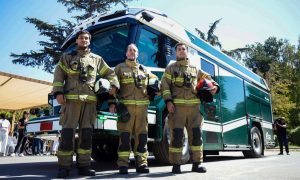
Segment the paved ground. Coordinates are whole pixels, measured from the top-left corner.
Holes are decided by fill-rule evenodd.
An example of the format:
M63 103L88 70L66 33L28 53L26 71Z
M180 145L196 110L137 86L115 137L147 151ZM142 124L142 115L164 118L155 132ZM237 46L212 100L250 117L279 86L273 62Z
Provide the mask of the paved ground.
M268 179L273 180L278 179L300 179L300 171L299 167L300 161L300 152L291 152L291 155L287 156L288 155L278 156L278 151L265 151L265 158L253 159L245 159L241 152L224 152L220 153L220 156L208 156L205 163L204 163L208 170L206 174L190 173L191 165L183 165L182 168L183 174L177 175L170 174L171 166L163 166L157 163L152 156L149 158L150 174L142 175L136 174L134 168L130 169L129 175L121 175L117 174L116 165L112 162L100 163L92 162L92 168L96 169L97 173L96 177L78 177L75 167L71 172L70 179L113 179L115 180L127 178L132 179L154 179L174 180L178 179L182 180L203 179L220 179L224 180L239 179L261 179L263 180ZM57 169L56 162L56 157L52 156L28 156L24 157L0 157L0 178L11 179L52 179L55 177Z

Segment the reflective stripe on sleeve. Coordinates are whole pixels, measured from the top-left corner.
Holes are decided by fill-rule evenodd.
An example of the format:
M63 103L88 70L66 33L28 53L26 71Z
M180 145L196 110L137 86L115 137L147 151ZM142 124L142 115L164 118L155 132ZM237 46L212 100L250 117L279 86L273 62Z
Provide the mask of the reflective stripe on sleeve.
M54 82L53 85L55 87L60 87L64 86L64 83L60 82Z
M106 73L106 72L108 68L109 67L103 66L100 71L99 73L101 77L102 76Z
M172 80L172 76L170 74L166 73L164 73L164 77L170 80Z
M164 90L163 92L163 96L170 95L171 94L170 90Z

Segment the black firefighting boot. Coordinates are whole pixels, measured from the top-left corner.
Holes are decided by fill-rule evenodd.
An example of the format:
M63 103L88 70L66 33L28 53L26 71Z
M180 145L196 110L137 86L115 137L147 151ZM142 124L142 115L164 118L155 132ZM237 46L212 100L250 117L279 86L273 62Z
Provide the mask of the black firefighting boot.
M192 170L194 172L202 173L206 173L207 171L207 169L205 167L201 166L201 163L193 163Z
M145 165L143 165L138 167L137 166L136 171L138 173L149 173L149 168Z
M85 176L95 176L95 170L93 170L88 167L78 167L78 175Z
M62 168L60 167L59 169L56 177L59 178L65 178L69 176L70 172L70 170L66 168Z
M181 169L180 165L174 164L172 168L172 173L177 174L181 174Z
M128 174L128 167L122 166L120 166L119 169L119 174Z

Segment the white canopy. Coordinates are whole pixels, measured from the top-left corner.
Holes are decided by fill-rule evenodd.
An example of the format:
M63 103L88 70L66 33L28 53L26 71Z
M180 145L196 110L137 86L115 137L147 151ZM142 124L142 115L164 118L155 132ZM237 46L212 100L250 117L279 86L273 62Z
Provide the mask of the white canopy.
M34 107L42 106L48 104L48 95L52 90L52 83L44 81L11 74L0 71L0 109L11 110L15 110L28 109Z

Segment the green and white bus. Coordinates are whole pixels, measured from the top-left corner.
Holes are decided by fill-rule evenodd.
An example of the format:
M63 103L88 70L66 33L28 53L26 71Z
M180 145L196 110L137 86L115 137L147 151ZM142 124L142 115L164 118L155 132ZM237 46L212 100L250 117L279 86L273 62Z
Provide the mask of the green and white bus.
M166 15L152 9L136 8L128 8L115 12L102 14L89 18L74 28L74 32L67 38L62 47L65 52L75 49L75 33L82 29L86 29L93 34L90 47L93 52L103 57L109 66L113 67L124 61L127 44L135 43L139 50L139 62L149 68L152 72L161 77L165 68L171 61L176 59L174 46L178 42L185 42L189 47L189 58L191 62L202 70L210 74L220 86L220 92L214 96L213 103L201 103L200 110L204 118L203 132L204 154L216 154L220 151L242 151L246 157L263 157L265 147L275 146L272 125L273 121L270 91L264 79L254 73L230 57L224 54L186 29ZM167 125L167 113L165 104L162 97L156 97L149 107L148 113L149 133L149 140L148 147L158 161L168 164L169 131ZM98 120L95 125L94 132L92 157L96 160L115 158L117 153L118 137L116 126L117 117L113 114L108 113L107 104L103 104L98 114ZM50 117L53 124L52 129L42 132L57 132L62 128L58 126L58 115ZM189 160L189 149L186 137L182 158L184 162ZM41 128L44 120L49 122L49 117L31 120L31 124L40 123ZM37 131L31 133L42 133Z

